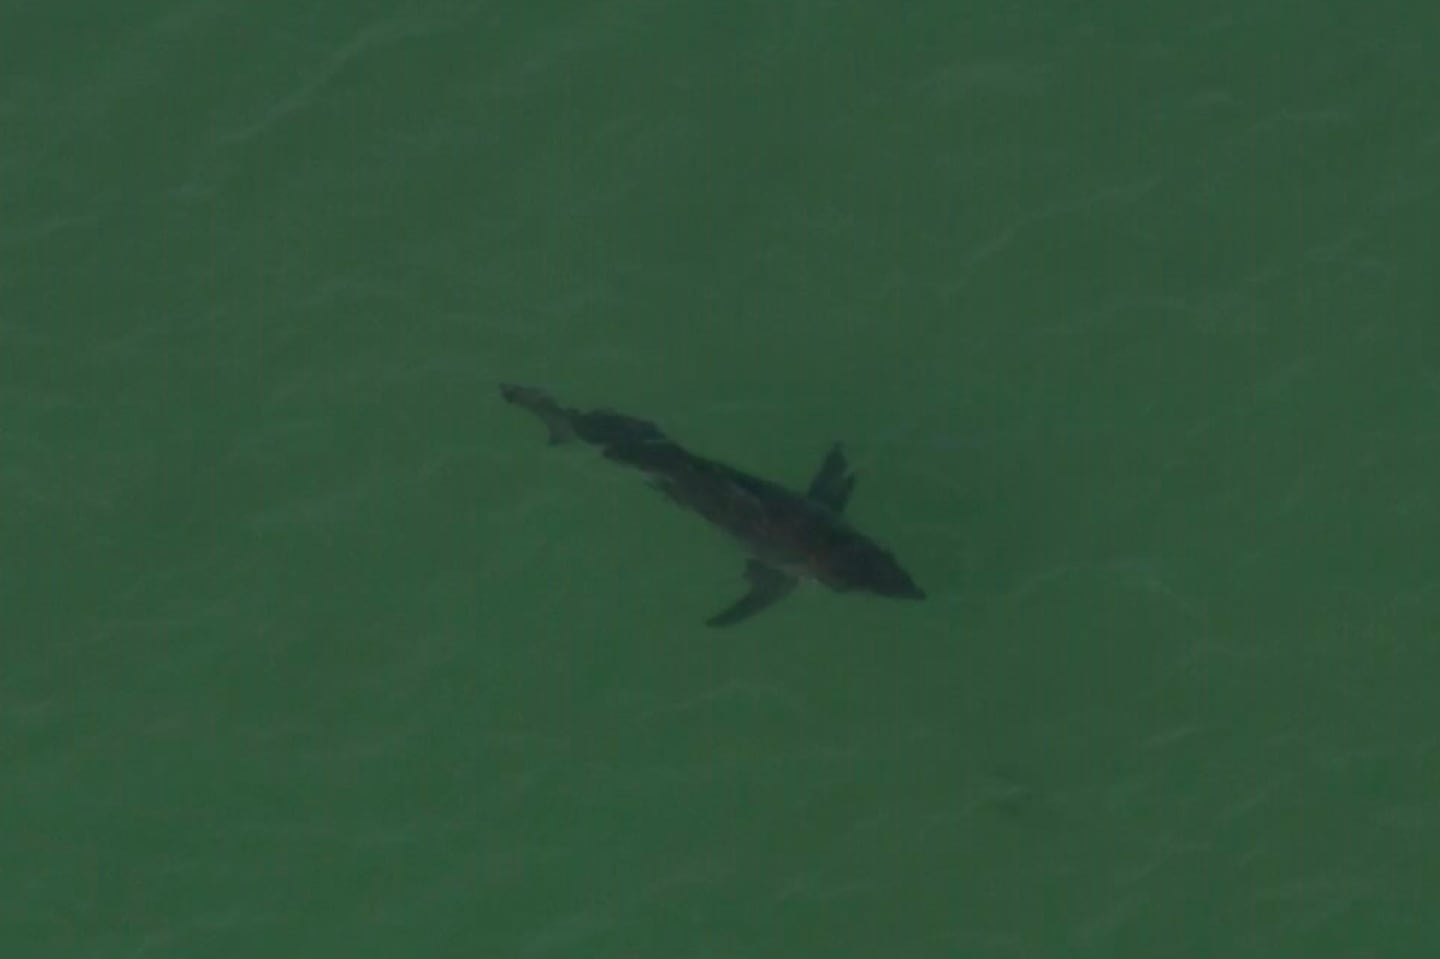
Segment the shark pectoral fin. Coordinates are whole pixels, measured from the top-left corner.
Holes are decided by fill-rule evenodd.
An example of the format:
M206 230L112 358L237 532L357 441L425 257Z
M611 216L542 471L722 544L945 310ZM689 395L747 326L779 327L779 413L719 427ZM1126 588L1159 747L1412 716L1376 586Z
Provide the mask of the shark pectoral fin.
M812 480L806 494L809 499L827 507L837 514L843 512L855 485L855 476L849 469L841 445L837 442L829 450L819 470Z
M756 560L752 560L747 564L746 575L752 586L743 597L726 609L707 620L707 625L719 627L735 624L754 615L788 595L798 583L794 577Z

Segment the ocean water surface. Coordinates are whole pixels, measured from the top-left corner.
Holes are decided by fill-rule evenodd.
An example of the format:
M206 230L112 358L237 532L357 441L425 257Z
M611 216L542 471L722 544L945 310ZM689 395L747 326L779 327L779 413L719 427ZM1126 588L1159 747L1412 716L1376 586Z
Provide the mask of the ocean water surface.
M1068 4L579 2L89 2L0 6L0 954L9 957L470 956L497 957L1392 957L1432 955L1440 942L1432 889L1440 848L1440 563L1440 343L1435 310L1440 133L1427 40L1435 19L1423 6L1224 2L1201 10ZM610 464L558 448L496 394L510 380L652 420L695 451L800 487L833 440L844 440L860 477L851 515L901 556L930 598L902 604L808 588L732 631L702 625L742 589L740 554Z

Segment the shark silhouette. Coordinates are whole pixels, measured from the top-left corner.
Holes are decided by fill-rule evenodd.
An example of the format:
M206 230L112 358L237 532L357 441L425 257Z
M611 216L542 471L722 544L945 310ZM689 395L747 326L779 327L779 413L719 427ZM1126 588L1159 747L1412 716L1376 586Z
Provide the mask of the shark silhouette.
M505 400L538 416L547 427L552 445L577 439L598 448L606 458L645 473L651 485L681 507L692 510L736 539L750 556L745 573L750 588L739 600L706 621L710 626L727 626L745 620L787 596L802 578L817 580L837 592L862 591L893 598L923 599L925 595L891 553L847 523L842 515L856 483L839 443L833 444L804 494L687 451L665 435L655 424L604 409L584 412L562 406L541 389L504 384L500 391Z

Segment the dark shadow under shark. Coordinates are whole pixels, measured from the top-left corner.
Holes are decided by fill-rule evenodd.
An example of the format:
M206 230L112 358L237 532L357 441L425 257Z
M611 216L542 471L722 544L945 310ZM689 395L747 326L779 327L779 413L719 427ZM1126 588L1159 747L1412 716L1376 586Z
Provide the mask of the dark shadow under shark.
M745 574L751 586L743 597L707 621L710 626L727 626L751 617L788 595L802 578L814 579L837 591L863 591L894 598L924 599L924 593L890 553L841 518L856 483L838 443L832 446L804 494L688 452L666 436L655 424L606 410L584 412L562 406L542 390L505 384L500 391L505 400L537 415L547 427L552 444L578 439L599 449L606 458L645 473L651 485L681 507L692 510L736 539L750 555Z

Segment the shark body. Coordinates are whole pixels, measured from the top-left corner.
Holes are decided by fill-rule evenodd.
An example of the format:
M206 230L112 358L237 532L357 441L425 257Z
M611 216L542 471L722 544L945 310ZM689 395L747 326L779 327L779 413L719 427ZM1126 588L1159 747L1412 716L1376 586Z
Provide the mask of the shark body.
M892 598L923 599L925 595L891 553L848 523L842 516L856 482L839 444L833 444L805 492L799 492L685 450L651 422L605 410L585 412L559 405L547 392L531 387L505 385L500 389L503 399L536 415L546 424L552 444L578 440L595 447L609 460L641 471L653 487L679 506L696 513L732 537L749 556L745 572L750 588L740 599L706 621L710 626L727 626L745 620L789 595L801 579L812 579L840 592L861 591Z

